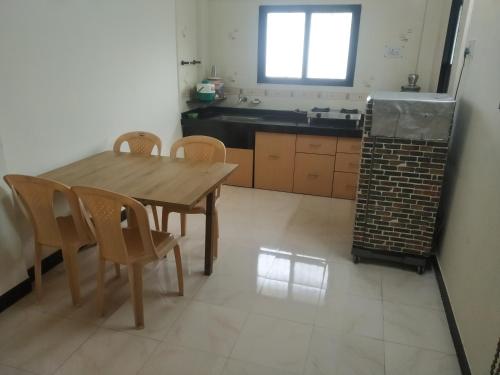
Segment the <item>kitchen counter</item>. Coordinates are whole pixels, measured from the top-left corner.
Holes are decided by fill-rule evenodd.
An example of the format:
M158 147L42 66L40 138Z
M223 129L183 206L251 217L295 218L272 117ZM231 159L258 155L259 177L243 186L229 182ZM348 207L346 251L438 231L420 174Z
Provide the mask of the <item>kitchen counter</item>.
M305 113L290 111L285 111L220 107L208 107L184 112L181 120L183 136L196 135L206 135L219 139L228 147L232 148L253 149L255 144L255 132L264 132L297 134L362 138L362 124L356 125L356 121L350 120L313 120L309 124ZM190 118L194 112L199 118Z

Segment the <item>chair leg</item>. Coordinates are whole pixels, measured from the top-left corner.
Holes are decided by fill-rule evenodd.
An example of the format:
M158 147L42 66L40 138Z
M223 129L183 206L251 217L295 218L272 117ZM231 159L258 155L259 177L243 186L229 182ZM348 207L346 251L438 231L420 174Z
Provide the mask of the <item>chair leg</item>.
M131 294L132 303L134 310L135 327L138 329L144 328L144 322L143 299L143 289L142 278L143 266L140 263L128 264L128 271Z
M160 229L164 232L168 232L168 220L170 212L165 209L167 208L163 208L162 211L162 229Z
M174 247L174 253L175 257L176 267L178 282L179 292L179 296L183 296L184 294L184 287L183 274L181 256L179 244Z
M160 229L159 218L158 213L157 206L152 206L152 210L155 227L155 230L159 231Z
M35 284L35 290L38 301L40 301L42 297L42 268L41 264L42 258L42 246L35 242L35 253L34 262Z
M185 236L186 234L186 226L187 222L186 217L187 215L183 213L181 213L180 216L181 232L181 236Z
M62 250L63 256L63 260L66 271L69 286L72 298L73 306L79 306L81 302L80 294L79 275L79 271L76 257L77 257L78 248L73 247L69 246L63 244Z
M104 294L105 264L105 260L101 258L100 257L99 262L97 276L97 288L96 290L97 294L96 305L99 316L103 316L104 314Z
M116 278L120 278L121 274L120 264L119 263L115 263L114 266L115 270L115 274Z

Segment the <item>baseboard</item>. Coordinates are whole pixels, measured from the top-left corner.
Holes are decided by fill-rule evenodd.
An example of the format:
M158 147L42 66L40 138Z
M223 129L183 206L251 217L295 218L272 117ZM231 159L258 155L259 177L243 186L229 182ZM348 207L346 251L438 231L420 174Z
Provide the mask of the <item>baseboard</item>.
M433 257L432 259L437 281L440 291L449 328L455 348L459 364L461 369L462 375L471 375L471 371L460 335L457 323L454 315L449 297L439 264L436 257Z
M34 268L32 265L27 271L29 277L8 291L0 297L0 313L6 309L27 295L33 290L32 285L34 281ZM59 264L63 261L61 249L56 251L42 260L42 274L47 272Z
M42 274L46 273L47 272L59 264L63 262L62 250L58 250L43 259L42 260ZM29 278L33 283L34 281L34 265L27 270Z
M9 307L14 304L32 291L32 283L30 278L27 278L16 286L0 296L0 313Z

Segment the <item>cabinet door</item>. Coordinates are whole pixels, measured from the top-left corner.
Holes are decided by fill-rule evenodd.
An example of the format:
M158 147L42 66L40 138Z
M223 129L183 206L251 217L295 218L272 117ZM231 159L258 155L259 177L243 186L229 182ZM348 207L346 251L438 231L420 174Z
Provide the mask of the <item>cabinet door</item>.
M359 173L360 158L360 154L352 154L338 153L336 156L335 167L335 171L342 172Z
M361 152L361 139L357 138L350 138L340 137L342 138L338 138L337 148L337 152L339 153L343 153L360 154Z
M352 173L338 172L334 173L333 189L332 196L335 198L340 198L353 200L356 198L356 194L358 179L358 174Z
M331 155L335 155L337 146L337 137L324 136L308 135L297 135L297 141L296 152L305 153L320 154Z
M265 189L292 192L296 135L292 134L284 134L257 132L255 138L255 173L254 177L255 187Z
M323 196L331 196L332 185L335 160L335 156L297 153L295 157L295 162L294 181L293 192L307 194Z
M226 148L226 162L231 163L238 164L238 168L229 176L225 183L225 184L237 186L248 187L253 187L253 161L254 157L253 150L248 149Z

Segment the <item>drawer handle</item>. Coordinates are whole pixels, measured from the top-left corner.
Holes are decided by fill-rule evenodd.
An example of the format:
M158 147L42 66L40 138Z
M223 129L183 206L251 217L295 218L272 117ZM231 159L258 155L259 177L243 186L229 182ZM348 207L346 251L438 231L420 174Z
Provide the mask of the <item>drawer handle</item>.
M278 155L269 155L268 158L272 160L276 160L280 159L280 156Z
M312 143L308 145L313 148L318 148L322 146L322 144L317 144L319 143L313 144Z
M309 173L308 176L310 178L314 178L314 179L319 177L319 174L311 173Z

